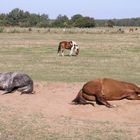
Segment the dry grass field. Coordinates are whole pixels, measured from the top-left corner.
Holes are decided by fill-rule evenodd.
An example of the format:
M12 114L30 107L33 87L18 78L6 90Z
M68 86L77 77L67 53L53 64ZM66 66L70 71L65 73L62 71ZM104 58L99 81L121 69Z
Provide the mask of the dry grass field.
M72 100L85 82L92 79L107 77L130 82L140 85L140 29L137 31L129 33L128 28L124 28L124 33L117 32L118 29L109 29L105 28L99 29L86 29L80 30L76 29L63 31L62 29L51 29L51 32L48 32L44 29L32 29L32 31L28 31L28 29L17 28L15 29L7 28L4 33L0 33L0 72L11 71L22 71L28 73L35 82L35 87L36 95L19 95L18 92L6 95L0 95L0 140L79 140L103 140L101 139L110 140L140 140L140 101L132 101L124 100L112 102L118 105L118 107L110 109L98 104L94 109L92 106L76 106L70 104ZM63 40L74 40L80 45L80 55L75 57L76 56L68 57L69 51L66 51L64 57L58 56L57 51L58 43Z

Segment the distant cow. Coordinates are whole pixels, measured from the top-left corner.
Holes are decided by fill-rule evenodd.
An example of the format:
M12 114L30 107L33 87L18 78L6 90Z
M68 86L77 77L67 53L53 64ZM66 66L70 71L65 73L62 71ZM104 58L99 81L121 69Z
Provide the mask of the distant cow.
M58 47L58 51L57 52L59 56L61 51L61 55L64 56L64 51L65 49L69 49L70 51L69 55L71 56L71 54L72 56L74 51L77 56L79 53L79 48L77 43L73 41L63 41L61 42L60 42Z
M130 27L129 32L133 32L134 30L135 29L131 28Z
M85 105L86 104L90 104L94 106L94 103L90 101L96 101L96 102L104 105L108 107L112 107L114 106L109 103L106 101L117 100L123 99L125 98L131 100L140 100L140 96L137 95L140 94L140 88L134 84L126 82L114 80L112 79L103 78L105 79L99 79L87 82L79 92L77 96L72 102L74 102L76 104L81 104Z
M31 94L29 93L33 93L33 81L27 74L16 72L8 72L4 73L0 73L0 90L4 90L5 91L4 94L10 93L15 91L16 90L21 92L21 94L26 93Z

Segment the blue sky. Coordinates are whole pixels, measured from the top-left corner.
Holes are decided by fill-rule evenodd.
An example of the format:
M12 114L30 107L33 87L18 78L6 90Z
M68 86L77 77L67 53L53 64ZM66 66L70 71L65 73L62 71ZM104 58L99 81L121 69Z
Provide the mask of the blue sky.
M43 13L48 14L50 19L52 19L56 18L59 14L68 16L69 18L74 15L76 14L80 14L84 16L88 16L92 17L96 19L106 19L121 18L125 18L140 17L140 0L68 0L70 1L66 0L0 0L0 13L7 13L11 11L12 9L17 8L21 9L25 11L28 11L32 13L43 14Z

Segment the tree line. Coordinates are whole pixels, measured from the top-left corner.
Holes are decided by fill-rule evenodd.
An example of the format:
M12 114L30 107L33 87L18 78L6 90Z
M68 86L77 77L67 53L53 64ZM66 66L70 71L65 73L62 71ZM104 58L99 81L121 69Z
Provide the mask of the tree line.
M106 26L110 27L117 26L140 26L140 18L133 18L121 19L103 20L95 20L94 18L86 16L83 16L80 14L73 15L70 19L65 15L58 15L56 19L49 19L49 16L46 14L41 14L29 13L28 11L24 11L18 8L15 8L7 14L3 13L0 14L0 26L10 26L29 27L54 27L69 28L73 27L86 28L94 27L96 26L101 27Z

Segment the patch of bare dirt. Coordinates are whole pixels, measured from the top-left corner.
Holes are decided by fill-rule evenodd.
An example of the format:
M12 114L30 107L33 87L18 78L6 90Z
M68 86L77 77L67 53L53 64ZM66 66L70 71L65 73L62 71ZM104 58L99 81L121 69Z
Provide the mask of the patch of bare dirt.
M26 95L28 94L21 95L17 92L11 94L3 95L0 96L0 105L3 106L9 107L13 109L15 114L21 113L27 115L25 114L29 114L32 112L38 112L48 117L60 117L58 116L70 117L76 119L92 120L101 121L110 121L115 123L119 122L136 123L140 123L140 101L133 101L127 100L113 101L109 103L114 104L118 106L115 108L108 108L102 105L97 105L95 102L95 107L94 107L90 105L72 105L71 102L76 96L78 92L81 88L84 83L76 83L46 82L35 82L35 89L36 93L33 95Z
M14 139L22 140L23 136L29 139L46 139L47 137L53 139L86 139L90 137L89 139L104 138L107 134L107 139L114 138L118 137L118 139L122 138L123 139L131 138L135 139L139 139L140 127L140 101L131 101L127 100L113 101L110 103L118 106L115 108L108 108L102 105L97 105L95 102L95 107L88 105L74 105L70 103L74 99L84 83L73 83L51 82L35 82L35 89L36 93L30 95L26 94L20 95L20 93L16 92L9 94L4 95L0 94L0 139Z

